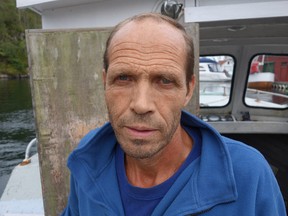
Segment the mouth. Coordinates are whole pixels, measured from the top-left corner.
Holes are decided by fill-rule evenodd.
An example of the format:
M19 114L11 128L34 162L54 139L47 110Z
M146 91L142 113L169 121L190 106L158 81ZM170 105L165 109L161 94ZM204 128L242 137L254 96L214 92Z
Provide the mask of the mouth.
M153 135L157 130L153 128L138 126L129 126L125 127L125 128L129 136L135 138L147 138Z

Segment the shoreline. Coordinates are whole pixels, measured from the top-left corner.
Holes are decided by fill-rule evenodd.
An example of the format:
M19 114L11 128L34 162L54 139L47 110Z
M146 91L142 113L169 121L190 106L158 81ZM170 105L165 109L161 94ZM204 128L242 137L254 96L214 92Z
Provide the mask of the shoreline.
M26 79L30 77L29 74L23 74L25 75L20 74L14 75L0 74L0 80L4 80L17 79Z

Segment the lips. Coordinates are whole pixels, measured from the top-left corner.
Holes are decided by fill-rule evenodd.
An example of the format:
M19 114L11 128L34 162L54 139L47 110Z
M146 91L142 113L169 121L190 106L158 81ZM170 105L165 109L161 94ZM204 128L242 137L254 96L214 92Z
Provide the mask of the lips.
M147 138L153 135L157 130L153 128L146 127L140 126L128 126L124 127L130 137L137 138Z

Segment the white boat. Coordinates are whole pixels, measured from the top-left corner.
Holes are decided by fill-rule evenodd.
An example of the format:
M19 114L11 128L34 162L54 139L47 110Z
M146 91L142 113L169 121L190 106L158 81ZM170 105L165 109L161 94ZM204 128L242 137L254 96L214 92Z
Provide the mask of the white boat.
M268 90L272 88L273 83L275 79L275 74L271 72L257 72L253 73L250 73L248 79L248 87L251 88L263 90Z
M22 163L15 167L12 172L4 191L0 199L0 216L44 216L44 209L40 175L39 166L38 154L33 155L30 159L29 155L28 157L31 146L36 143L36 139L33 139L28 145L26 150L26 154L25 158Z
M203 57L199 59L199 81L202 82L220 82L231 81L231 75L226 71L221 71L220 66L217 61L215 61L211 59Z

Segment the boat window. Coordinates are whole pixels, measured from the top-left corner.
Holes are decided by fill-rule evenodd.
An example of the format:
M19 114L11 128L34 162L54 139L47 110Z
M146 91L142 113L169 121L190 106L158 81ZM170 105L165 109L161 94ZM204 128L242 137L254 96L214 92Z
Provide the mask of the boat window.
M200 56L199 63L199 78L200 100L200 107L221 107L225 106L229 103L230 99L230 95L234 66L234 59L232 56L224 55L215 55L213 56Z
M260 107L278 109L284 109L288 108L288 55L268 55L263 54L254 56L250 64L250 68L247 81L247 86L245 96L245 105L253 107Z

